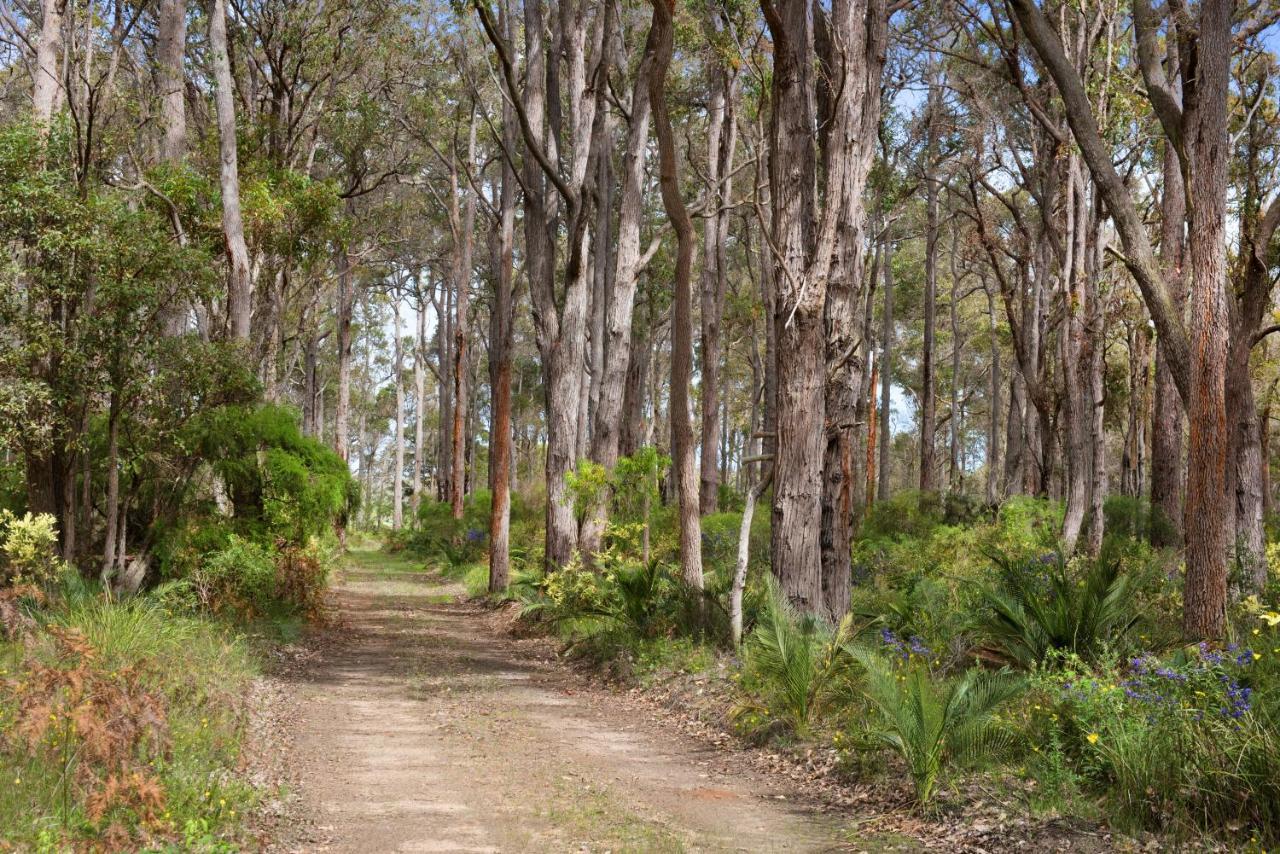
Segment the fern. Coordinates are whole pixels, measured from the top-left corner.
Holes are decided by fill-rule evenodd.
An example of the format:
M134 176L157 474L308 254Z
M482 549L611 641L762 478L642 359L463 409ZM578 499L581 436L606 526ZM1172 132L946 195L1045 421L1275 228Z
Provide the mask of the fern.
M882 654L857 646L848 651L865 668L864 692L877 714L879 725L870 727L870 735L900 755L907 766L919 804L927 804L933 797L943 770L951 764L967 764L1002 753L1011 739L1009 731L996 719L996 709L1022 692L1024 683L1004 672L992 673L974 668L953 680L938 680L919 663L895 667Z
M813 616L799 614L771 583L769 598L745 647L747 673L753 687L752 698L734 709L733 716L739 723L750 724L753 720L780 724L798 736L806 736L815 724L842 707L853 692L855 662L847 648L854 635L852 618L848 617L836 628Z
M1095 661L1105 647L1121 642L1139 619L1133 607L1134 590L1118 559L1107 555L1087 563L1078 578L1062 555L1056 553L1048 564L1038 560L1012 560L997 554L989 554L1001 573L999 586L981 588L981 595L989 609L978 625L990 651L1008 661L1027 668L1044 660L1051 649L1072 652L1089 661Z

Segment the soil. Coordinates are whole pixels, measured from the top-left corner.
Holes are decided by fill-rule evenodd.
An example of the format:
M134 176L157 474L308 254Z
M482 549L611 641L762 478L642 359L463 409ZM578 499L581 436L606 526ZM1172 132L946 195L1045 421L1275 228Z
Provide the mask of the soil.
M354 552L336 588L337 628L315 650L297 652L265 690L279 742L263 750L265 763L286 785L286 795L268 805L267 848L277 851L377 852L622 851L853 851L897 849L903 842L855 837L848 820L823 810L789 780L748 768L738 755L698 740L668 722L657 708L606 689L593 688L555 659L545 645L524 643L494 628L491 611L465 600L461 586L406 561L371 552Z

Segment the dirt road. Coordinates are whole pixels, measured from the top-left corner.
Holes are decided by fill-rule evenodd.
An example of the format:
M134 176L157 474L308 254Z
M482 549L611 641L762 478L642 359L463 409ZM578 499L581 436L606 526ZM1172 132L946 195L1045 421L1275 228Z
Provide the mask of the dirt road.
M462 589L412 564L371 552L356 552L336 591L344 622L343 639L288 682L298 711L289 761L296 784L295 818L283 844L284 850L345 852L650 851L857 851L835 819L798 807L795 793L735 767L734 756L698 745L615 695L585 687L579 679L492 630L484 610L458 601Z

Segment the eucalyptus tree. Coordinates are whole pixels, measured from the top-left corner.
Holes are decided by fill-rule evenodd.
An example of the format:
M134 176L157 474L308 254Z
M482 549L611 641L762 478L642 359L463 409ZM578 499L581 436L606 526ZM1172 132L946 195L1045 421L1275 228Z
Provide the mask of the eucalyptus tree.
M861 378L857 344L863 221L862 193L877 139L887 11L882 0L836 0L827 14L802 0L762 1L762 10L774 44L768 157L772 225L768 236L775 272L778 367L775 478L772 519L772 563L785 594L800 610L838 617L847 609L850 572L852 462L855 397ZM823 128L815 140L812 128Z

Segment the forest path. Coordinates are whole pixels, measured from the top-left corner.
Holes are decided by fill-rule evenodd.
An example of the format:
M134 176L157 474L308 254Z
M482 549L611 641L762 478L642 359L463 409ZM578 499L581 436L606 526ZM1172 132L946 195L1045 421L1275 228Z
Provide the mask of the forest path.
M770 780L738 768L733 756L697 744L615 694L589 688L553 661L540 660L492 627L489 611L461 601L462 587L409 562L373 552L353 552L336 588L342 638L289 683L298 709L290 762L302 814L287 850L360 852L635 851L823 851L859 849L834 819L796 806L794 794Z

